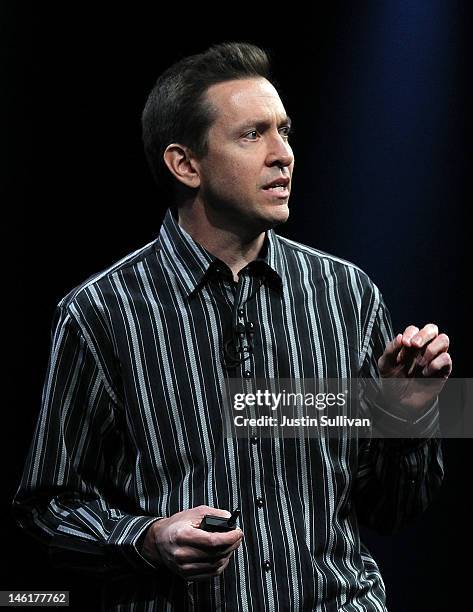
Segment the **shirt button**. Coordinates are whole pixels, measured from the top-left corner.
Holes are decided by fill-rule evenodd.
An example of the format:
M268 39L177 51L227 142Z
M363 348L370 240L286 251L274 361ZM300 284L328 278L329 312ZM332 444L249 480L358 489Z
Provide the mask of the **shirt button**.
M261 508L262 507L264 506L264 502L263 498L260 497L256 499L256 505Z
M238 315L242 317L244 314L244 313L243 309L239 309L238 311Z
M263 563L263 567L265 571L269 571L270 570L272 566L271 562L267 560Z
M251 443L253 444L257 444L258 440L258 437L254 436L252 437L251 438Z
M248 378L252 376L252 374L250 370L246 370L244 373L244 375L247 379Z

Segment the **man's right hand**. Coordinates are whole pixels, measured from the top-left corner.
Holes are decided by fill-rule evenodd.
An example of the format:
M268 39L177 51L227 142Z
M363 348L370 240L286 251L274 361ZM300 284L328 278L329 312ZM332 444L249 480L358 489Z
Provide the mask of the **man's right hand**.
M151 563L163 563L172 571L187 580L192 581L206 580L219 575L225 570L235 549L241 544L243 533L239 528L224 533L214 532L207 532L198 528L205 514L210 514L230 518L230 512L202 505L198 507L177 513L167 518L160 519L151 524L146 533L141 552Z

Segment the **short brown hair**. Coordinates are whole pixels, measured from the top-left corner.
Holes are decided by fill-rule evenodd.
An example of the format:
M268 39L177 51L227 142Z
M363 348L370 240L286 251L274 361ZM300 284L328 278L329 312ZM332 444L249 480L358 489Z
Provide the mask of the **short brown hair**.
M163 154L169 144L176 142L189 147L197 157L203 157L207 151L207 133L215 117L213 109L205 102L205 94L209 87L218 83L231 80L255 77L262 77L271 81L269 57L266 51L252 44L240 42L226 42L211 47L202 53L186 57L174 64L161 74L149 95L142 116L142 134L146 157L158 187L167 196L171 198L173 179L163 160Z

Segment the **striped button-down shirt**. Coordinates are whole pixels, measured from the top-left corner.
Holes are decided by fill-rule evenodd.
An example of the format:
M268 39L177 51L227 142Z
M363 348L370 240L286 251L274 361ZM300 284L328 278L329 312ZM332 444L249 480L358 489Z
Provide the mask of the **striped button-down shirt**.
M351 263L268 232L259 258L242 269L237 284L227 266L194 241L168 211L157 239L83 283L62 300L56 312L50 359L37 428L13 509L20 524L47 544L56 564L98 571L121 578L110 591L109 609L135 601L147 602L146 610L306 611L385 611L385 589L376 563L359 538L359 521L384 533L395 530L425 509L443 479L440 441L431 436L436 424L431 418L420 441L305 438L233 438L222 434L222 396L226 377L285 378L334 378L379 377L377 360L392 335L389 315L379 291L364 272ZM138 542L154 519L203 504L231 510L239 506L244 539L224 573L208 581L188 583L161 567L154 568L140 555ZM236 321L253 323L253 348L233 368L221 358Z

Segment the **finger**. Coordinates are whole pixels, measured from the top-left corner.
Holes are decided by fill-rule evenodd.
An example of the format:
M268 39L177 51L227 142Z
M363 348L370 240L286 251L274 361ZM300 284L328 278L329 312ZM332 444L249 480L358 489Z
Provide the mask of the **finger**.
M396 360L396 363L406 362L407 359L408 361L408 355L410 355L412 350L412 349L403 346L399 352L398 352Z
M407 346L410 347L411 345L411 339L419 332L419 328L417 326L411 325L407 327L406 328L402 335L402 342L403 346Z
M407 376L410 377L416 368L421 357L421 349L419 349L412 347L403 346L399 352L396 359L396 365L399 365L407 369Z
M397 334L392 341L387 344L383 354L378 361L378 366L381 371L385 369L385 367L395 363L398 353L401 348L401 344L402 334Z
M433 339L438 336L438 326L431 323L426 325L411 338L411 346L418 348L420 348L424 346Z
M223 567L227 566L230 558L226 558L212 563L208 562L194 563L190 563L181 565L179 569L180 573L187 576L199 574L213 574Z
M443 377L447 378L450 374L452 370L452 363L451 356L447 353L442 353L432 361L423 369L422 374L427 377Z
M395 362L398 363L405 361L408 351L407 347L402 343L406 342L405 338L403 333L397 335L395 339L396 341L396 358Z
M244 533L238 528L228 532L218 533L220 532L208 532L201 529L190 526L181 529L175 542L180 546L188 546L215 553L221 552L236 543L241 541Z
M391 356L397 354L397 353L400 349L402 345L401 343L402 335L403 334L397 334L386 346L385 351L384 351L386 355Z
M412 364L415 359L420 352L420 349L416 349L415 347L409 346L403 346L397 354L396 363L397 364L403 363L404 365L408 364Z
M411 364L413 360L421 351L412 347L403 346L399 352L397 356L396 363Z
M397 365L402 363L408 365L408 367L412 367L413 361L415 359L416 355L414 347L411 346L411 340L419 331L419 327L411 325L406 328L401 336L400 343L402 347L398 353L395 361Z
M230 559L226 559L214 564L207 563L207 564L202 563L198 564L188 564L179 568L179 573L188 580L201 580L210 578L220 574L225 570L229 563Z
M241 538L231 546L219 552L211 553L197 548L189 547L179 547L174 553L174 558L177 563L181 565L186 563L205 562L211 563L230 556L232 552L238 548L241 543Z
M426 346L421 359L419 359L419 366L423 367L427 365L439 355L444 352L448 352L450 342L448 336L445 334L440 334Z
M228 510L217 508L210 507L206 505L201 505L196 507L191 510L194 520L190 521L193 526L198 528L204 516L208 514L221 517L228 518L232 515Z

